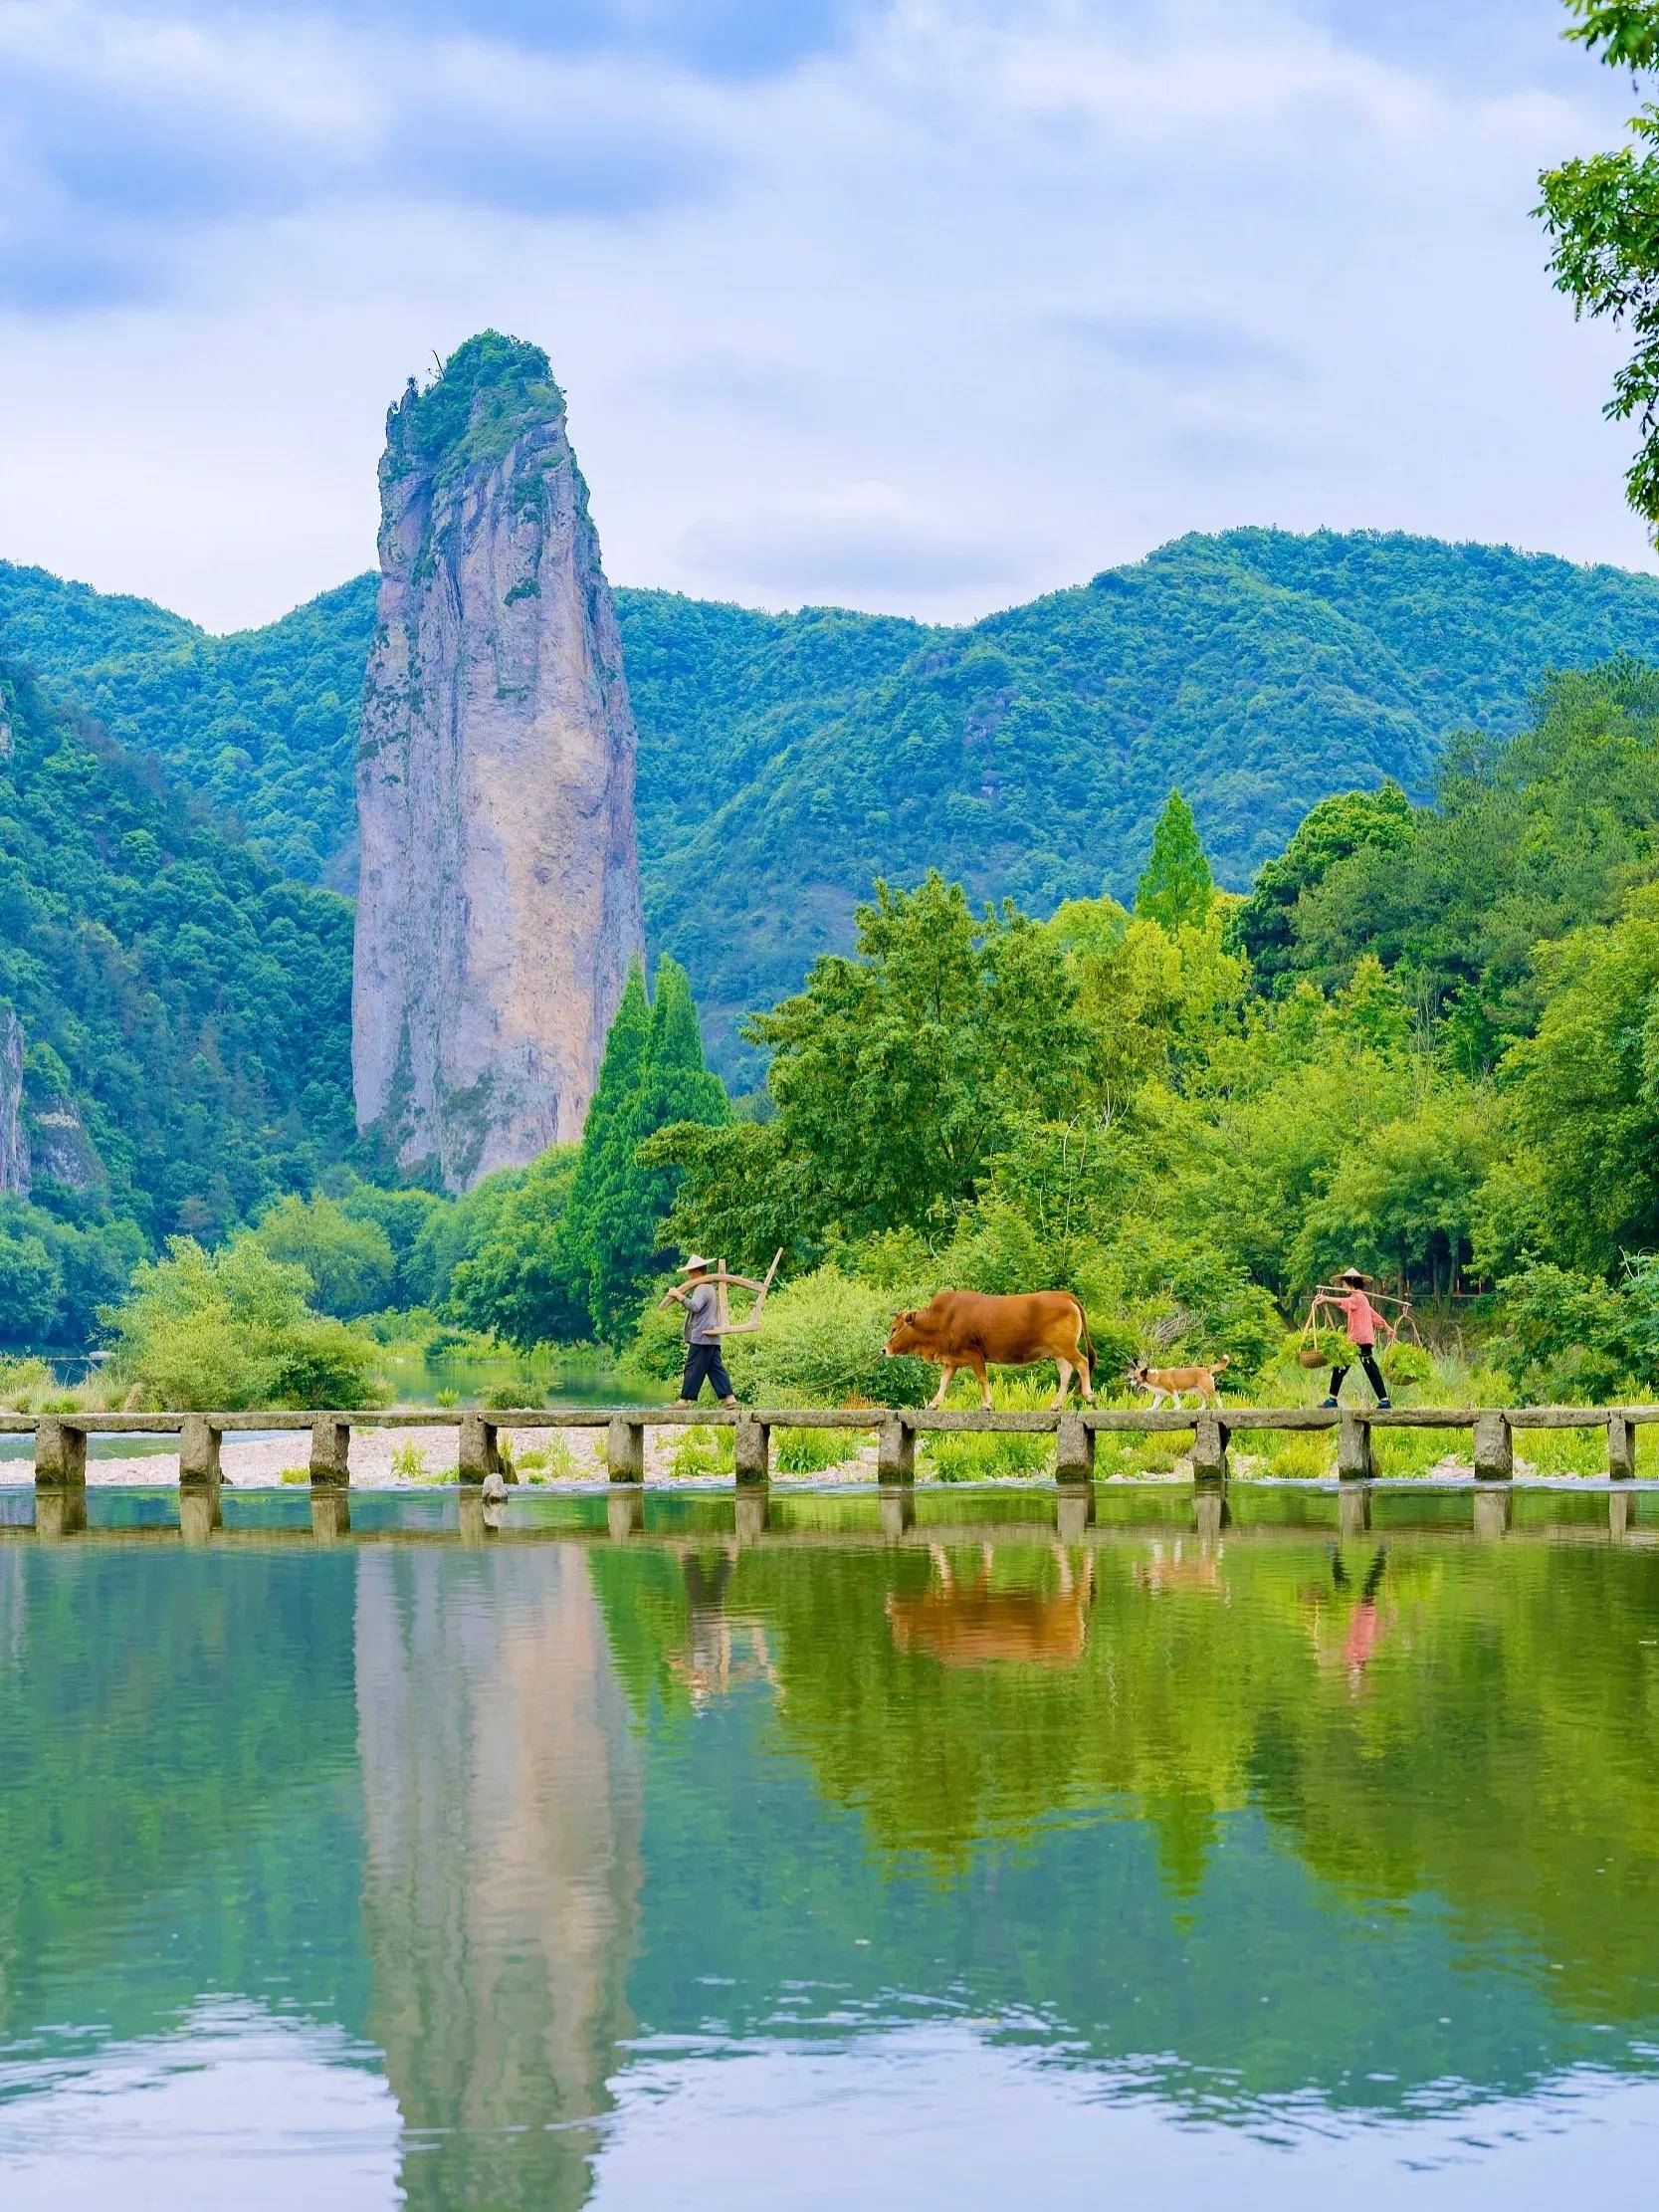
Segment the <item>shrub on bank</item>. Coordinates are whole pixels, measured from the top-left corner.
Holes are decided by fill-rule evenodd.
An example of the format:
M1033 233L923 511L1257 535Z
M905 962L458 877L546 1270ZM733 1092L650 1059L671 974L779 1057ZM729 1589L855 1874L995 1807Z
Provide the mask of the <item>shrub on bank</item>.
M57 1393L60 1387L52 1370L46 1361L33 1355L0 1359L0 1406L9 1411L27 1414L41 1411L43 1399Z
M259 1407L347 1410L371 1404L378 1393L372 1378L374 1347L341 1322L315 1314L310 1303L311 1281L303 1267L276 1259L252 1238L238 1238L211 1253L190 1238L174 1237L164 1258L138 1266L127 1299L102 1316L112 1337L111 1370L146 1405L174 1410L245 1410Z
M887 1359L883 1350L897 1310L927 1300L928 1290L904 1291L846 1274L829 1264L770 1294L760 1330L755 1335L728 1340L728 1364L741 1392L758 1403L778 1405L921 1404L933 1393L937 1372L915 1358Z

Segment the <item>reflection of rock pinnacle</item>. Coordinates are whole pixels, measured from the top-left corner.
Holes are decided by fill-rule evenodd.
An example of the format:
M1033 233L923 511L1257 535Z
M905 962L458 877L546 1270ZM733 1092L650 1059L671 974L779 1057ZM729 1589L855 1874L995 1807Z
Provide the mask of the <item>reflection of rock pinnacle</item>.
M365 1915L372 1984L368 2018L405 2123L402 2183L409 2206L440 2212L522 2204L553 2212L583 2203L617 2045L626 2028L622 1987L634 1940L640 1873L641 1787L636 1754L583 1558L560 1546L517 1553L386 1552L360 1555L357 1590L357 1699L368 1852Z

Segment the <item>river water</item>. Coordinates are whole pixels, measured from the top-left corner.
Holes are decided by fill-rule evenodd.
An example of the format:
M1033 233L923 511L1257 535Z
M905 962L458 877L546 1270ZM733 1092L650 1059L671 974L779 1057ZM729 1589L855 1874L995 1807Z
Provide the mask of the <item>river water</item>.
M554 2208L1013 2206L1045 2196L1127 2205L1555 2207L1569 2190L1605 2208L1652 2202L1659 2101L1659 1495L1529 1493L1476 1517L1469 1494L1379 1494L1367 1530L1323 1495L1239 1487L1219 1533L1182 1492L1103 1493L1098 1526L1061 1546L1042 1495L924 1494L906 1532L869 1497L774 1495L764 1530L725 1498L649 1495L640 1533L610 1535L606 1499L516 1494L500 1529L458 1528L455 1496L353 1498L350 1533L317 1538L306 1495L225 1493L222 1529L181 1542L175 1494L95 1492L89 1533L48 1542L24 1490L0 1500L0 2195L9 2212L44 2206Z

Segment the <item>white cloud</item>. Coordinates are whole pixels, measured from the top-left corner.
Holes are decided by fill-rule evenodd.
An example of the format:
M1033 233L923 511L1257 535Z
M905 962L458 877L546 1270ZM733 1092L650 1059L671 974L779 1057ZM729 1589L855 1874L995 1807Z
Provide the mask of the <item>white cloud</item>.
M1555 49L1555 0L1515 0L1513 41L1495 30L1459 77L1436 50L1375 49L1316 0L910 0L871 10L785 68L719 76L654 53L552 53L336 11L140 12L77 0L11 0L0 19L0 553L152 594L216 624L261 619L370 560L380 416L408 372L491 322L543 341L565 386L613 576L770 602L839 597L931 615L965 615L1092 572L1184 530L1242 522L1410 528L1640 563L1644 542L1619 501L1626 437L1598 416L1617 338L1576 326L1549 288L1531 208L1542 163L1614 137L1628 89ZM6 111L5 82L29 87L27 110Z
M690 527L677 550L682 561L718 587L734 583L749 597L774 606L811 600L879 607L903 603L915 592L994 587L1007 576L1010 560L1027 556L1024 543L1010 544L991 517L982 518L977 534L969 534L960 515L926 507L893 485L869 482L823 490L803 490L785 502L761 501L738 512L706 519Z

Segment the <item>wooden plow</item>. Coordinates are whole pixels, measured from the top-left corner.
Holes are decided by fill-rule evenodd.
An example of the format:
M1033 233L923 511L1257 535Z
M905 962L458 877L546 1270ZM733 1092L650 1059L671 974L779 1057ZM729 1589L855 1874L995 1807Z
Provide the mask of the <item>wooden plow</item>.
M754 1333L758 1330L766 1297L775 1277L783 1255L781 1246L776 1252L764 1278L757 1281L728 1271L724 1259L717 1261L717 1270L711 1278L717 1286L717 1324L721 1338L743 1333ZM732 1286L754 1292L754 1301L746 1319L736 1323L729 1320L728 1290Z

